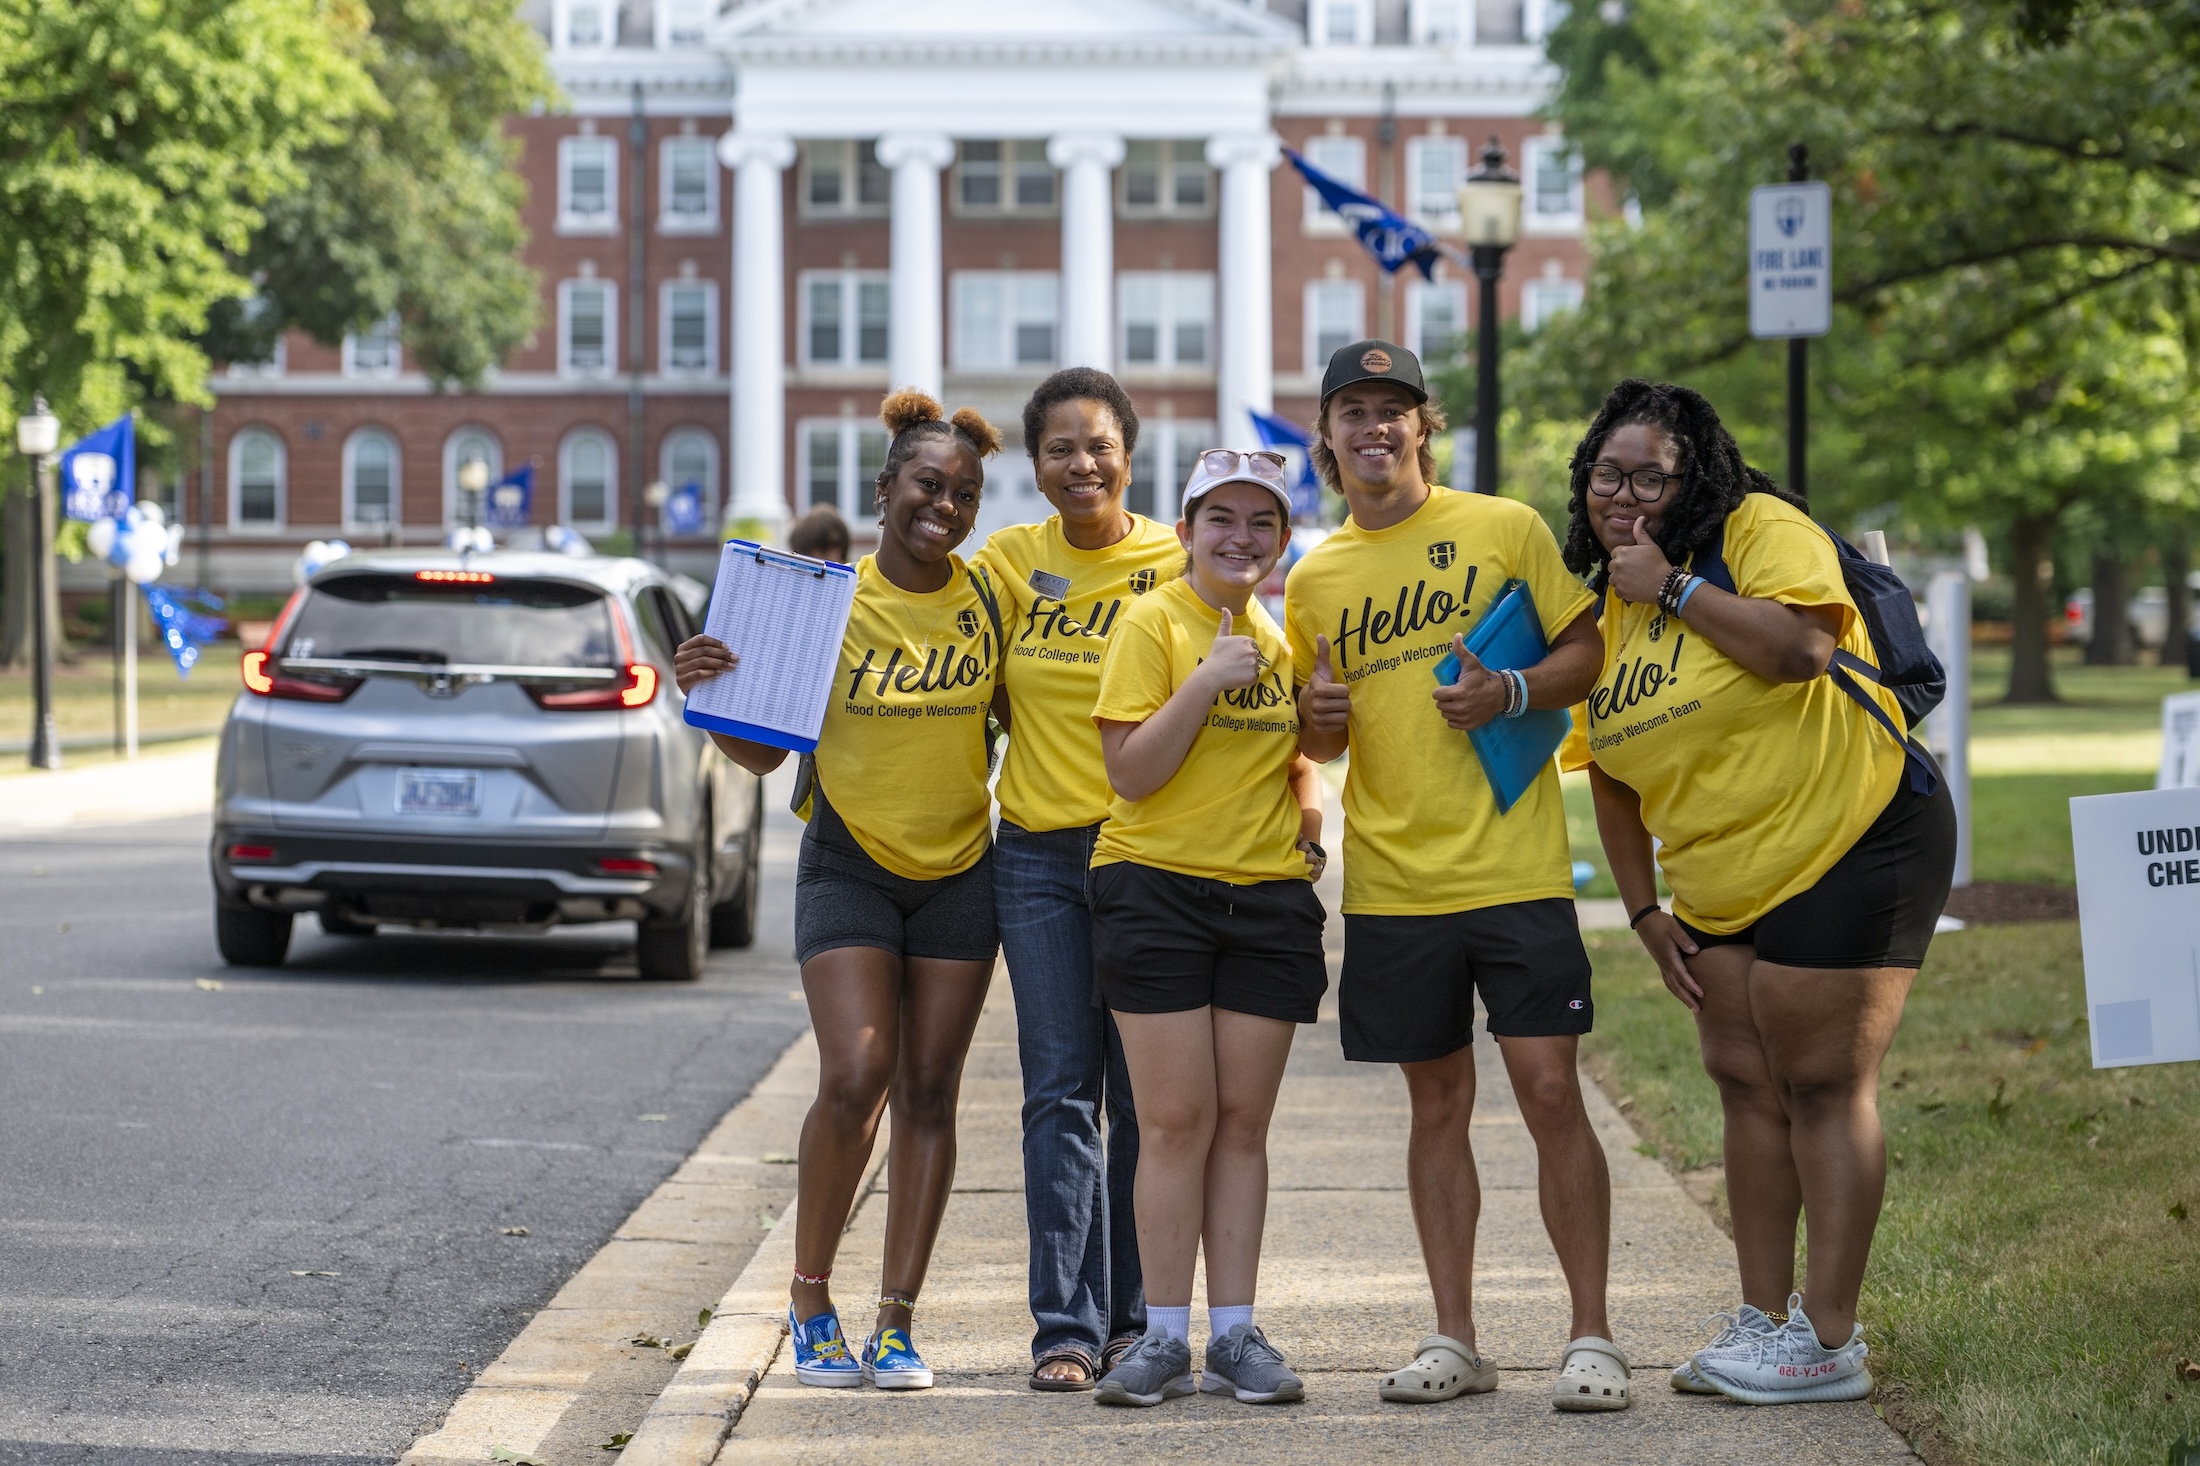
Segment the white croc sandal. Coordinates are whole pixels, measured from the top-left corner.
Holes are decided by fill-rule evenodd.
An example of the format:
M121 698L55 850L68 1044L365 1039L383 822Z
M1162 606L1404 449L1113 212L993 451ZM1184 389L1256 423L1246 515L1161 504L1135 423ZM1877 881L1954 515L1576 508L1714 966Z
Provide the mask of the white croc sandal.
M1432 1334L1420 1342L1416 1359L1407 1366L1383 1377L1379 1383L1379 1396L1386 1401L1413 1403L1434 1403L1449 1400L1465 1394L1478 1394L1496 1390L1499 1381L1497 1367L1453 1338Z
M1564 1411L1611 1411L1627 1409L1631 1403L1629 1362L1609 1340L1591 1336L1576 1339L1567 1345L1553 1390L1553 1408Z

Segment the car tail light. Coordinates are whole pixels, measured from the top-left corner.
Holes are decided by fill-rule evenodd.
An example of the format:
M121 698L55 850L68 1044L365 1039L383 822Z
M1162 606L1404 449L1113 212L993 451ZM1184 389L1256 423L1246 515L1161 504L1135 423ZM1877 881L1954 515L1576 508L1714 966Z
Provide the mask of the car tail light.
M604 874L623 875L656 875L660 868L654 861L636 858L607 858L599 861L599 868Z
M318 675L311 678L286 673L281 668L281 663L265 650L247 652L239 665L246 689L258 695L285 699L329 703L342 702L355 692L364 679L357 677L330 677Z
M465 570L423 570L415 573L415 579L420 582L483 584L494 583L496 576L488 572Z
M272 861L277 853L272 846L239 843L228 845L226 855L231 862L263 862Z
M643 707L654 699L659 680L656 668L646 663L635 662L627 664L622 678L574 689L561 684L529 685L528 690L537 705L547 710L602 710Z

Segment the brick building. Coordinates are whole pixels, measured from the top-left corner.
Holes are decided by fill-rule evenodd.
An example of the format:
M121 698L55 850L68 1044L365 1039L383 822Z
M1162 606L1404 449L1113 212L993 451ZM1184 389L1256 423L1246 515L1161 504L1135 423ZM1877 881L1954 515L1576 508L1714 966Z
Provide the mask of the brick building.
M1435 359L1460 350L1474 299L1464 270L1386 278L1280 158L1279 141L1443 232L1457 227L1453 189L1493 134L1525 177L1523 241L1509 256L1501 309L1534 322L1579 300L1585 196L1578 165L1536 112L1551 81L1539 44L1549 0L910 0L526 0L570 104L565 112L511 119L528 185L529 262L541 273L545 327L474 395L432 395L391 329L355 336L336 351L293 336L272 363L218 374L206 519L215 585L278 589L304 540L435 542L460 520L460 465L536 466L535 518L598 535L639 523L647 483L700 484L712 528L730 516L771 522L826 501L858 521L884 444L873 414L882 392L907 382L982 408L1010 434L1031 385L1059 364L1097 364L1121 375L1148 425L1138 451L1134 507L1169 515L1191 451L1251 439L1249 406L1310 418L1321 364L1332 347L1365 334L1395 335ZM1027 461L1014 448L992 469L986 525L1042 516ZM680 564L707 566L713 534L670 543ZM196 474L179 509L202 523Z

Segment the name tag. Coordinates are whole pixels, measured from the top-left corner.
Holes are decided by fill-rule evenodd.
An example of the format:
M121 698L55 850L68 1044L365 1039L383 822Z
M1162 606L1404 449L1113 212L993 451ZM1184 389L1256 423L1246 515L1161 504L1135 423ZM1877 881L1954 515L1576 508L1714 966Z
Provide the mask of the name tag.
M1035 569L1029 577L1029 585L1042 597L1059 601L1066 600L1072 585L1068 578L1049 572Z

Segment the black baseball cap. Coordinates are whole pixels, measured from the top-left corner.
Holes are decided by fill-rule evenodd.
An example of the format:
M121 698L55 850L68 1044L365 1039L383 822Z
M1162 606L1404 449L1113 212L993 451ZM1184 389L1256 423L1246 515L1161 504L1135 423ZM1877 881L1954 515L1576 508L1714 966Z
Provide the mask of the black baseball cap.
M1321 402L1325 407L1329 398L1344 387L1368 381L1389 382L1403 388L1419 403L1425 403L1430 396L1424 384L1420 360L1412 351L1389 341L1369 338L1340 348L1329 359L1322 383Z

